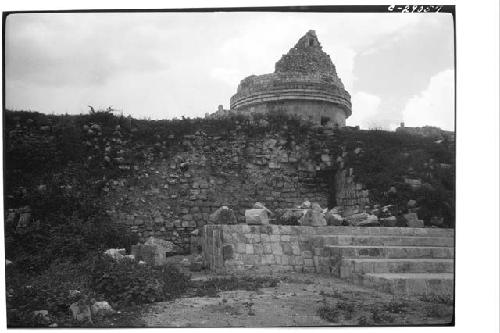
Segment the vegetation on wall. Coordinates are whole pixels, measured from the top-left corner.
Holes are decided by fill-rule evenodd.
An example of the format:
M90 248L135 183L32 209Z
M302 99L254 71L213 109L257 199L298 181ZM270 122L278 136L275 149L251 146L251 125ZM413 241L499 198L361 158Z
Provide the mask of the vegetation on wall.
M432 217L442 217L446 226L454 227L455 213L455 148L454 143L446 139L442 140L406 134L383 131L340 131L338 134L345 147L347 154L345 161L347 168L353 168L356 182L363 184L370 192L370 202L381 205L395 205L398 212L406 214L408 200L415 200L418 207L418 215L427 225ZM410 180L418 180L421 185L411 187Z
M396 205L403 214L409 199L416 200L419 208L418 215L427 223L433 216L444 217L447 226L454 226L455 159L453 142L444 141L438 144L432 139L381 131L335 130L332 136L323 137L311 123L280 113L268 115L257 115L251 118L235 115L220 119L206 119L142 120L115 115L109 109L82 115L44 115L36 112L16 111L4 111L4 176L5 236L6 257L14 263L7 271L8 308L17 310L8 312L10 325L26 323L26 317L33 311L45 308L67 316L67 307L74 299L67 295L69 289L78 289L85 295L117 301L123 296L143 302L177 296L165 287L185 280L172 269L150 272L155 280L146 279L144 268L135 265L125 266L104 260L93 261L106 248L128 248L139 240L125 225L114 223L108 215L102 201L110 183L119 178L133 179L136 172L156 160L165 159L188 148L183 143L185 137L200 133L226 140L241 136L252 138L278 135L286 139L285 145L290 146L305 143L310 150L323 149L322 140L333 140L339 143L330 155L339 155L344 151L345 168L352 167L357 181L369 189L372 203ZM26 226L19 227L19 208L29 207L29 220ZM420 179L423 185L413 189L404 179ZM327 183L333 184L337 166L332 165ZM120 290L110 290L120 280ZM109 279L103 281L104 273Z

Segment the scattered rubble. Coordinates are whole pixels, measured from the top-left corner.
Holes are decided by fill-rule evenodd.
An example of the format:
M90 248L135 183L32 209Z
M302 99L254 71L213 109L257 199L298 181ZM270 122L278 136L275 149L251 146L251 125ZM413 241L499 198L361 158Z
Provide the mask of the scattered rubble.
M152 249L152 252L154 257L153 261L155 265L163 265L167 263L167 256L171 256L171 255L175 254L174 245L172 242L157 238L151 236L143 245L148 246ZM140 257L143 258L143 256Z
M115 313L115 311L108 302L104 301L98 301L100 302L96 302L91 305L91 313L96 316L102 316L111 314Z
M92 317L90 305L85 303L81 301L77 301L79 302L72 303L69 308L72 314L74 320L81 322L84 321L92 322Z
M122 248L118 249L109 249L104 252L104 254L114 259L115 260L122 260L126 254L126 249Z
M269 224L268 210L266 209L248 209L250 210L245 210L245 222L250 225L264 225Z
M235 217L234 211L226 206L222 206L209 216L209 223L212 224L236 224L237 222L236 215Z
M419 220L417 214L415 213L407 213L409 214L404 214L403 216L406 221L406 226L414 228L423 228L424 226L423 220Z

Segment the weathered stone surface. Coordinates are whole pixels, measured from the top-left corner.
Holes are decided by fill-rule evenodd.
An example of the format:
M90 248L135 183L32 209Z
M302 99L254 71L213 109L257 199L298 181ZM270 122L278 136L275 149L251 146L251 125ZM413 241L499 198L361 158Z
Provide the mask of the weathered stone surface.
M299 206L298 208L301 209L311 209L311 207L312 205L310 201L307 200L305 201L300 205Z
M151 236L145 243L144 245L150 246L154 248L154 265L163 265L167 263L166 256L174 253L174 245L172 242L157 238Z
M349 225L356 226L378 226L379 224L377 216L368 214L369 213L358 213L347 217L346 220Z
M422 182L421 179L404 178L404 182L407 184L413 189L417 189L421 187L422 186Z
M324 215L321 209L318 204L315 208L307 210L306 212L299 221L300 225L305 226L315 226L313 227L326 226L327 224Z
M236 215L235 217L234 211L226 206L222 206L213 213L211 214L209 219L209 223L214 224L236 224L237 222Z
M91 321L91 309L89 305L87 304L81 304L80 302L76 302L71 304L69 309L72 313L73 319L80 322L85 321Z
M245 210L245 222L250 225L264 225L269 224L269 220L268 213L266 209L248 209L250 210Z
M325 213L325 219L327 223L327 225L332 226L338 226L343 225L344 221L344 218L339 214L337 209L333 209Z
M126 254L126 250L123 248L119 249L113 248L115 249L109 249L104 252L104 254L114 259L115 260L119 260L123 259L125 254Z
M224 245L222 249L223 255L223 259L225 260L229 260L234 258L234 249L233 245L229 244L228 245Z
M115 313L115 311L107 301L100 301L92 304L91 309L91 313L94 315L98 316L102 316L111 314Z
M424 225L423 221L418 219L418 217L416 213L407 213L409 214L404 214L403 216L407 223L408 228L409 227L416 228L423 228L424 226Z
M394 216L388 216L390 217L380 218L380 225L384 227L395 227L397 224L397 218Z
M137 244L139 245L132 245L131 248L131 252L135 259L139 261L139 263L142 261L151 265L154 265L155 261L155 247L141 244Z
M444 227L444 219L441 217L434 216L430 218L429 225L439 227Z
M49 311L47 310L38 310L33 312L33 315L35 319L46 324L50 322Z
M304 215L307 211L306 209L286 209L279 218L280 222L280 223L288 225L299 225L299 221Z
M263 209L267 211L268 215L272 215L271 209L270 211L264 204L263 204L259 202L257 202L253 205L253 209Z
M29 212L24 212L26 213L21 213L19 219L17 226L17 228L24 228L28 227L31 221L31 213Z
M274 73L257 76L253 75L242 80L235 95L231 97L230 108L236 112L271 112L280 108L285 111L305 119L309 119L318 124L332 126L345 126L345 119L351 115L350 95L346 92L342 83L330 58L322 49L315 33L312 29L302 37L292 49L277 62Z

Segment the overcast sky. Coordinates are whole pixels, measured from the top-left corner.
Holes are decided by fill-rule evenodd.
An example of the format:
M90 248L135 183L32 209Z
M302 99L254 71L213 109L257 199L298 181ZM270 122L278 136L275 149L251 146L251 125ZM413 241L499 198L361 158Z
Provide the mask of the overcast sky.
M113 13L37 14L17 14L8 16L6 27L6 107L12 109L26 109L48 113L86 113L88 104L97 107L111 106L137 118L163 119L183 116L196 117L215 111L219 103L229 109L229 98L235 93L239 81L252 74L258 75L273 72L275 63L309 30L316 30L324 51L330 55L345 86L352 96L353 114L347 121L347 125L359 125L363 128L381 127L392 130L403 121L409 126L434 125L453 131L454 115L454 64L453 23L451 14L338 13Z

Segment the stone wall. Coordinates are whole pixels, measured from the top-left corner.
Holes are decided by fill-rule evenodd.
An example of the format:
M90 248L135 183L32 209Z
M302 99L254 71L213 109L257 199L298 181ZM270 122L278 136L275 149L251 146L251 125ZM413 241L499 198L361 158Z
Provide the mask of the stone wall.
M240 271L244 270L271 271L294 271L315 272L313 254L309 241L314 236L326 231L321 227L288 226L272 225L251 226L244 224L236 225L208 225L203 228L203 244L220 244L220 248L216 251L211 250L203 252L205 264L213 271Z
M244 222L244 210L251 208L256 201L264 203L269 209L292 208L306 200L317 202L323 207L328 207L333 184L328 182L320 173L335 170L337 156L340 150L332 132L321 131L299 142L298 138L281 135L264 135L250 138L242 134L237 137L224 139L205 135L201 133L185 137L179 151L173 152L159 161L136 171L136 178L115 181L110 188L106 199L109 213L117 221L129 225L132 231L136 232L142 241L153 236L174 242L187 251L190 247L191 232L207 224L211 213L225 204L234 210L240 224Z
M337 172L335 178L336 186L336 199L337 205L343 207L345 213L349 214L349 212L357 211L363 211L366 205L370 203L368 190L364 188L363 184L357 183L354 181L353 168L346 169L342 169Z

